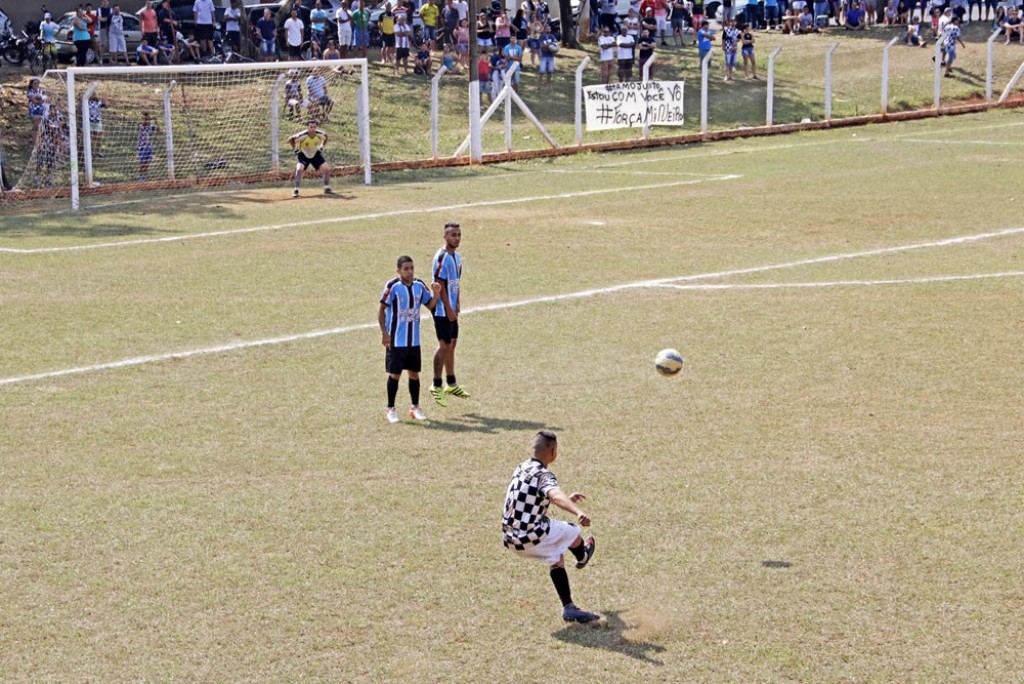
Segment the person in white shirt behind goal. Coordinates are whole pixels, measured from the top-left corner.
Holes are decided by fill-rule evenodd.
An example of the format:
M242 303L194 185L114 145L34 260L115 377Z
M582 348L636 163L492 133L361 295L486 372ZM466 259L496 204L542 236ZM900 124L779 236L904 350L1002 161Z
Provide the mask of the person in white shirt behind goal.
M330 184L331 168L324 158L322 152L328 140L328 135L318 128L319 122L312 118L308 123L307 129L290 136L288 140L291 147L295 152L297 160L294 177L293 197L298 197L303 176L306 169L311 165L317 171L322 170L324 189L324 194L333 194Z

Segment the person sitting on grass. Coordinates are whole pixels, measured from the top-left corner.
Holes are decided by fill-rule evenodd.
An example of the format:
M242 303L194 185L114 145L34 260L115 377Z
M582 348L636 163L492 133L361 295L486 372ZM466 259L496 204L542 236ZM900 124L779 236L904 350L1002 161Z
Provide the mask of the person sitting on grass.
M926 47L926 40L921 32L921 21L920 17L914 17L908 25L906 30L905 41L908 45L923 47Z
M336 42L333 40L329 40L322 54L322 59L327 60L335 60L342 59L342 53L337 46Z
M884 26L889 27L895 26L898 21L898 15L897 0L888 0L884 10Z
M418 48L415 58L414 73L424 75L428 77L432 76L432 57L427 43L425 40Z
M461 73L461 70L451 45L446 43L443 48L443 54L441 60L442 64L446 69L447 74L457 75Z
M1020 44L1024 44L1024 21L1020 16L1018 8L1014 7L1009 10L1006 18L1003 23L1003 27L1006 37L1005 44L1009 45L1015 34L1018 38Z
M867 24L865 14L859 2L854 1L845 14L845 23L844 28L847 30L864 30Z
M156 47L150 45L146 39L142 39L137 49L137 61L138 65L155 66L157 62L159 51Z
M810 7L809 6L804 8L803 14L800 15L799 20L799 33L802 34L819 33L820 29L817 23Z
M196 40L194 33L190 33L186 40L186 45L191 61L198 64L201 58L200 45L198 40Z

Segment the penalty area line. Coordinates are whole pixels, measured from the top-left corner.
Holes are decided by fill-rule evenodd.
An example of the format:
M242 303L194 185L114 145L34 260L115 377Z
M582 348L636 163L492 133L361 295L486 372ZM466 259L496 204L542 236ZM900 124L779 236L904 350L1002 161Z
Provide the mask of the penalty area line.
M794 268L800 266L928 248L941 247L1015 234L1024 233L1024 226L993 232L963 236L943 240L814 258L750 268L630 282L612 286L478 306L463 310L463 315L506 310L527 306L582 299L634 289L673 285L682 281L720 278L729 276ZM92 365L0 379L1 386L130 367L157 362L230 352L302 341L377 328L377 323L364 323L265 339L232 343L171 353L154 354Z
M659 189L738 179L743 176L736 174L711 175L701 178L631 186L620 186L563 193L459 203L422 208L395 210L295 222L163 237L71 246L23 249L0 247L0 252L23 255L72 252L174 242L186 240L221 237L322 225L460 210L584 197L617 193Z

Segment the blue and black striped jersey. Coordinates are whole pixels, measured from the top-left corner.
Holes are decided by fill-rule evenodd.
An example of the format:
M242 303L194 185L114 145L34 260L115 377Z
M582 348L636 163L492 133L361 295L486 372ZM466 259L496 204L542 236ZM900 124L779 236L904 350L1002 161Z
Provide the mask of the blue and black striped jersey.
M457 252L449 253L444 245L436 253L433 260L433 281L438 282L444 282L447 288L450 304L457 309L460 289L460 283L462 268L462 262L461 255ZM439 297L434 316L443 317L447 315L443 302Z
M420 307L428 305L433 297L431 290L422 280L416 279L409 285L405 285L398 276L386 283L380 302L386 306L385 325L391 340L391 348L412 347L420 346Z

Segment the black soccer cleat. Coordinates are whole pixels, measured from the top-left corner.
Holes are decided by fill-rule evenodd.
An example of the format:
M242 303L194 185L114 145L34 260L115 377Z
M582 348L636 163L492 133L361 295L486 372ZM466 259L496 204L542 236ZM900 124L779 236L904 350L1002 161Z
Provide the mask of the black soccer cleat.
M565 622L576 622L584 624L598 620L600 617L598 614L589 612L578 608L573 604L568 604L563 609L562 617Z
M576 569L583 569L590 561L596 550L596 542L593 536L589 536L584 542L584 551L585 553L584 558L576 563Z

